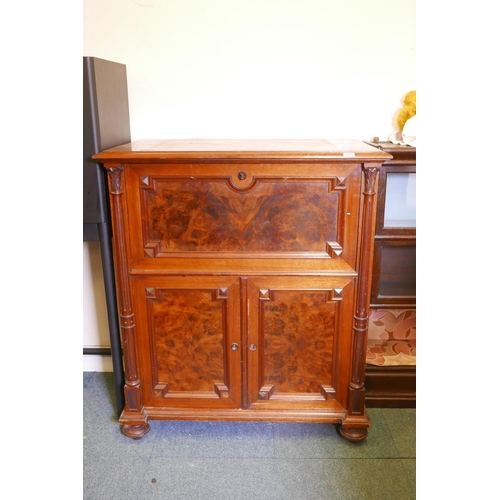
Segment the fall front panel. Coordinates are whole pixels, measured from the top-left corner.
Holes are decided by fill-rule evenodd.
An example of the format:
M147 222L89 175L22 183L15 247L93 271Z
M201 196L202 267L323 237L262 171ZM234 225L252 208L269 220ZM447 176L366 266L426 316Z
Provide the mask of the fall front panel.
M147 265L158 259L182 257L194 258L305 257L330 259L342 256L352 268L354 264L357 213L359 209L359 166L349 165L182 165L173 164L161 169L154 165L127 165L128 202L131 225L142 234L142 238L131 238L133 263ZM317 175L305 177L308 168ZM237 180L240 175L247 176L244 181ZM350 245L346 252L346 241Z
M231 408L241 406L241 351L233 348L240 345L239 284L237 278L192 277L188 278L176 277L155 278L151 277L135 277L134 283L137 308L138 342L140 342L142 385L145 406L182 407L214 407Z

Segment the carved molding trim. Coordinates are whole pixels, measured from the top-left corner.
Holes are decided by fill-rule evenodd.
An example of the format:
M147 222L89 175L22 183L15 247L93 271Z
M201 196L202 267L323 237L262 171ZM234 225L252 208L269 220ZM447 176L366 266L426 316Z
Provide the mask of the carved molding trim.
M334 180L334 189L346 189L346 185L345 183L346 177L335 177Z
M379 171L379 167L364 167L363 170L365 173L365 191L363 194L367 195L371 195L375 194L375 187L377 179L377 175Z
M215 393L219 396L220 399L229 399L229 388L224 384L220 383L216 383L215 385L214 383L214 389Z
M338 301L342 300L343 296L343 288L337 288L332 290L329 292L327 301Z
M224 288L219 288L215 291L214 296L214 298L219 300L221 299L226 300L224 299L228 299L229 295L228 288L226 287Z
M275 391L275 386L273 385L268 385L266 386L262 386L259 391L258 394L258 399L261 400L270 400Z
M320 391L323 396L326 400L334 399L336 394L336 393L335 389L331 386L327 385L321 385L320 387Z
M115 195L123 193L122 182L123 166L118 167L114 167L108 168L108 173L110 190L110 194Z
M326 301L329 302L334 301L338 301L342 300L343 296L343 288L334 288L336 289L324 290L308 290L308 292L322 293L326 293ZM275 301L275 290L263 289L259 289L259 301ZM291 292L297 291L298 294L301 290L285 290Z
M330 257L334 258L339 257L340 257L343 251L343 249L339 243L337 242L327 242L326 245L326 251Z
M146 257L150 257L153 258L157 256L160 251L160 242L157 242L151 241L147 243L146 243L144 247L144 253Z

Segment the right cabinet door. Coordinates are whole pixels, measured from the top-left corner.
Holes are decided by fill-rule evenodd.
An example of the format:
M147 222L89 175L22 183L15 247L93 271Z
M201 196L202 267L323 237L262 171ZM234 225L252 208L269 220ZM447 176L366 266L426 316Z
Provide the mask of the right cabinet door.
M355 278L347 276L321 277L281 277L249 277L246 289L247 297L248 341L246 348L248 368L248 408L258 410L282 410L292 408L296 410L340 409L346 407L351 355L352 317Z

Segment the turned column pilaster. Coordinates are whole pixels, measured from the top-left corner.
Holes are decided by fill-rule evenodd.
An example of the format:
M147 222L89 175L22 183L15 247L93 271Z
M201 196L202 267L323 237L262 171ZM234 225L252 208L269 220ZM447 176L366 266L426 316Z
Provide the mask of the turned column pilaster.
M128 276L128 259L126 243L124 205L123 197L124 169L122 164L116 165L107 165L110 205L114 231L114 256L117 287L117 293L122 341L125 381L124 393L125 399L125 407L120 419L120 423L124 424L124 432L131 437L137 438L141 437L149 431L149 425L142 411L141 390L137 364L135 315L133 310L130 286Z
M365 411L365 386L366 352L368 323L370 312L370 301L373 263L376 199L376 185L380 165L369 164L363 166L364 182L363 196L362 227L360 235L360 248L358 270L358 282L356 300L356 306L353 325L353 349L351 373L349 384L348 401L348 414L342 425L341 432L346 438L352 441L360 440L366 437L368 420Z

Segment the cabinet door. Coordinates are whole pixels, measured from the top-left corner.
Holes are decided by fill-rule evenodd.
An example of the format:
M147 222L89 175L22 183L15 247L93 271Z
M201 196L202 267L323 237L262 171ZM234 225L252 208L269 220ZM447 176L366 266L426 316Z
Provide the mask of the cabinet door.
M374 248L373 273L371 299L371 305L377 307L386 307L403 306L414 309L416 298L416 168L414 161L409 164L394 164L381 166L378 198L376 231Z
M137 351L139 355L141 386L145 407L180 408L236 408L241 406L240 290L239 281L236 277L152 277L136 276L133 280L137 326Z
M248 344L245 350L248 361L248 408L253 409L337 409L346 407L347 391L351 356L354 277L257 277L248 279Z

